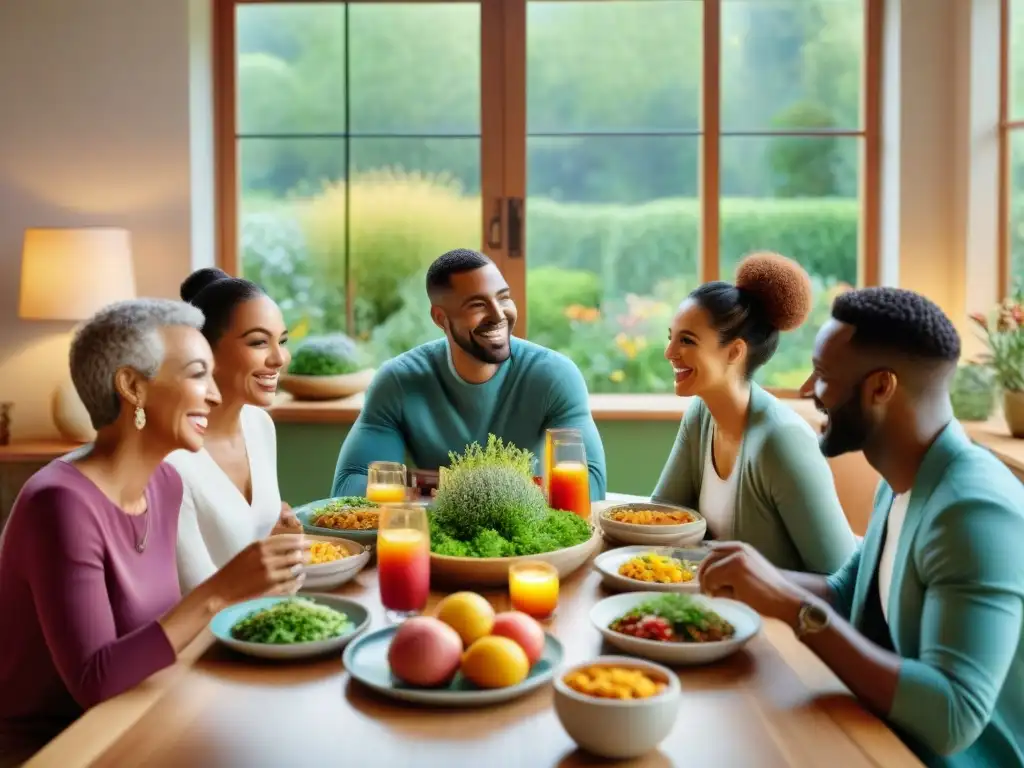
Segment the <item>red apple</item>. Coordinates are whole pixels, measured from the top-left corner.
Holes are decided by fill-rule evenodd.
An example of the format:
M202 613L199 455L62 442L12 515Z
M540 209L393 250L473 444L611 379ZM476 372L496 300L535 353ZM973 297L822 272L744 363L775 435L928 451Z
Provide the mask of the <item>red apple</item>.
M511 611L496 614L491 634L505 637L514 641L524 650L531 668L540 659L543 654L545 642L545 634L543 629L537 621L525 613L516 611Z

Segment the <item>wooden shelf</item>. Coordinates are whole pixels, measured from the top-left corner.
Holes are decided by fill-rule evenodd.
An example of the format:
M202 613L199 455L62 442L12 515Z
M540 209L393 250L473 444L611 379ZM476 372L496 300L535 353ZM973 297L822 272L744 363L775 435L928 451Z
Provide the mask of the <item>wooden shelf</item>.
M81 444L62 441L26 441L24 442L15 442L5 446L0 446L0 463L23 463L34 462L45 463L81 447Z
M595 394L590 397L591 409L596 421L680 421L692 398L683 398L672 395L637 395ZM276 423L309 423L350 424L354 422L361 411L364 399L362 394L348 398L329 401L297 401L283 394L269 410ZM820 418L811 401L793 398L783 400L811 422L818 422Z

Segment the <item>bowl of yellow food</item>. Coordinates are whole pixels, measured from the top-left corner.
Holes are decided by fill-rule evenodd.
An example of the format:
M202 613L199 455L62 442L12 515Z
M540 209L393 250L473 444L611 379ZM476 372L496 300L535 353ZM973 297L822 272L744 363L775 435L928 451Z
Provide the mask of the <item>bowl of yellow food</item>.
M624 759L639 757L656 748L671 732L678 718L681 695L681 688L677 675L661 665L640 659L620 656L602 656L564 670L554 677L554 703L556 713L564 729L581 749L603 758Z
M703 540L707 527L706 521L699 513L691 509L654 502L632 502L612 506L602 511L599 518L601 528L606 537L624 544L675 546L683 546Z
M366 565L370 558L370 551L368 547L358 542L337 537L319 536L306 536L311 543L308 563L304 565L305 579L302 589L306 591L321 591L335 588L354 578Z
M594 560L593 568L601 574L604 586L615 591L699 592L698 568L709 551L705 548L690 548L629 546L605 551Z

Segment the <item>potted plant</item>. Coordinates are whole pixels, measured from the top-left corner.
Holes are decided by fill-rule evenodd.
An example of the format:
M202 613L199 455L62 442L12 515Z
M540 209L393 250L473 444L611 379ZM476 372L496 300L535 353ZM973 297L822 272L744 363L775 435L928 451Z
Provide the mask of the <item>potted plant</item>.
M365 358L356 342L344 334L333 334L325 336L306 338L299 343L294 351L287 373L281 376L280 387L297 400L326 400L347 397L364 391L372 380L375 371L365 363Z
M984 336L988 351L981 361L993 370L996 382L1002 390L1004 416L1011 434L1015 437L1024 437L1024 310L1022 293L1019 289L997 307L991 318L978 314L971 316L972 321L980 328Z
M951 390L951 397L954 416L960 421L984 421L989 418L994 408L996 387L994 371L989 366L975 363L970 363L961 366L957 369Z

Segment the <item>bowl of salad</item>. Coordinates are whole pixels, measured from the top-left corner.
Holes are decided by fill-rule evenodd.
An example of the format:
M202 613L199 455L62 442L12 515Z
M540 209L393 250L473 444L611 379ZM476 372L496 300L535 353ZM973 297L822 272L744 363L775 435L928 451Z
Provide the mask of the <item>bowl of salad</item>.
M737 652L759 632L762 626L761 617L746 605L733 600L686 593L668 593L653 595L649 592L631 592L610 597L595 604L590 613L591 621L609 644L621 650L653 661L676 666L712 663Z
M312 594L299 597L264 597L232 605L219 612L210 622L210 630L218 641L238 652L255 657L279 660L306 658L337 652L365 630L370 625L370 616L366 609L354 601L328 594Z

